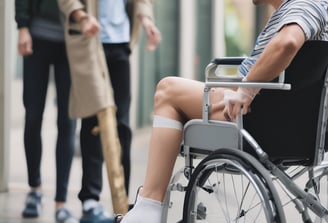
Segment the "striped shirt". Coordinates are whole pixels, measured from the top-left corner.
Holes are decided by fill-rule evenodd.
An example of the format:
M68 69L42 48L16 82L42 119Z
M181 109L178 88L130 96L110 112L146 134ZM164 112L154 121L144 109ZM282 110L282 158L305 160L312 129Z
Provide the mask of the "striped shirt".
M299 25L303 29L305 36L305 40L324 40L328 41L328 0L285 0L282 4L272 15L265 27L258 37L256 41L255 46L250 56L244 60L240 67L239 66L239 71L242 75L246 76L251 67L255 64L256 60L259 58L263 51L266 46L271 40L282 28L284 26L288 24L295 23Z

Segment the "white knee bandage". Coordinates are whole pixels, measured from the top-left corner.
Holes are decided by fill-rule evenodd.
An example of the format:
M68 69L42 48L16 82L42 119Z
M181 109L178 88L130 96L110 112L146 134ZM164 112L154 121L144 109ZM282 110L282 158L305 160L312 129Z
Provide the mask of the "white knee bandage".
M156 128L167 128L176 129L182 131L183 127L182 123L173 119L167 118L162 116L154 115L153 123L153 127Z

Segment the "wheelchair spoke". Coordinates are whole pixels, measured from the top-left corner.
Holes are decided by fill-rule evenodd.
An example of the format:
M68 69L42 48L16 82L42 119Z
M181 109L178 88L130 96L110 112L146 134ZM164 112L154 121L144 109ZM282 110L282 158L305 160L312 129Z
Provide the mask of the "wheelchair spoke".
M210 176L206 181L205 185L202 186L203 191L205 191L209 194L213 192L219 205L218 205L223 215L226 222L247 222L247 218L248 214L252 212L252 219L256 222L260 217L262 211L261 202L255 200L258 199L256 191L250 192L251 183L247 181L245 186L245 176L241 175L231 175L227 174L223 171L222 165L216 165L212 173L215 174L214 182ZM232 200L237 205L231 205ZM197 216L197 209L193 212ZM212 213L206 212L207 216L208 216ZM238 193L237 184L240 188ZM248 195L252 192L252 196ZM229 175L229 179L227 178Z
M184 207L184 221L190 223L203 223L207 222L211 223L218 222L236 223L251 222L274 222L277 211L272 211L275 207L272 200L272 195L266 194L271 191L262 183L263 178L257 176L255 171L249 166L244 166L236 159L223 157L206 160L196 168L190 181L186 193Z

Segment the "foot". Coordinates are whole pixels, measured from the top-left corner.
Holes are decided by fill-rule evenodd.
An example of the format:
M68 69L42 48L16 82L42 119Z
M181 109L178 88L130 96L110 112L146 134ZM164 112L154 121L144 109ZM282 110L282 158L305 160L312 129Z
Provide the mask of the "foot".
M91 207L87 209L84 208L83 211L83 215L80 220L80 223L116 223L115 216L109 216L109 214L105 212L104 207L103 209L102 205L97 202ZM97 201L92 201L95 202Z
M137 201L133 208L126 214L120 222L121 223L159 223L161 222L162 208L162 203L156 200L151 199L149 198L145 198L139 195L138 196ZM144 217L147 216L146 218Z
M56 223L78 223L79 221L75 218L74 218L69 210L65 207L61 207L56 210L55 215Z
M22 213L22 216L25 218L33 218L38 217L41 213L41 207L42 193L39 191L35 191L28 192L25 203L25 207Z

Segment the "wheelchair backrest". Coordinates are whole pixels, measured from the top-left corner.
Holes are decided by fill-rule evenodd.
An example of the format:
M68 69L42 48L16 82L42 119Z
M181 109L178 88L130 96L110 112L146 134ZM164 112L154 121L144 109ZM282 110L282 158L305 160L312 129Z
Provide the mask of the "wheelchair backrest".
M327 81L328 49L328 42L322 41L307 41L296 55L294 59L285 72L285 82L291 84L293 88L289 91L263 90L255 98L251 106L251 112L244 116L244 128L249 132L262 148L262 149L268 153L271 160L277 163L283 163L289 165L297 164L306 165L315 165L322 160L324 149L324 141L327 117ZM245 150L249 150L249 145L245 144Z

